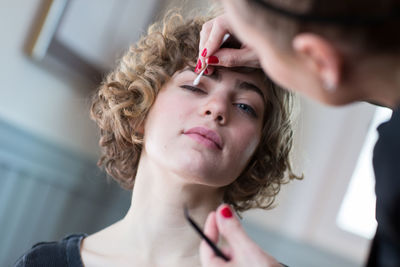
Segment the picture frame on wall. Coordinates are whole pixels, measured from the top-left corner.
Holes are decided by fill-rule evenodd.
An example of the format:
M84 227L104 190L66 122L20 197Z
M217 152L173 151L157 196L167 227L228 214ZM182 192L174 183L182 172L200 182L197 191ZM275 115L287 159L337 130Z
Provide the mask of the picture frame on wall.
M93 84L99 84L107 71L112 68L116 61L131 44L137 41L145 31L147 27L155 18L161 7L160 0L150 0L146 1L136 0L128 1L122 0L44 0L35 23L35 27L31 34L26 50L29 57L34 61L57 75L75 74Z

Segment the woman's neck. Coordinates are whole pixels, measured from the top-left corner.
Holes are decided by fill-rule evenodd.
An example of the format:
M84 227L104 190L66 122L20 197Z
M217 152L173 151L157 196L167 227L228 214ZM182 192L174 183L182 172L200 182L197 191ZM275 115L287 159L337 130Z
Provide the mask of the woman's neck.
M164 169L160 166L148 160L145 155L142 155L135 181L135 184L132 196L132 204L126 216L120 223L121 230L124 234L122 239L124 244L140 254L144 261L149 260L158 265L167 265L168 261L176 264L178 260L198 261L198 249L201 240L185 219L183 212L184 204L188 207L193 219L203 226L207 216L211 210L215 210L222 200L222 190L197 184L190 184L185 178L177 174Z

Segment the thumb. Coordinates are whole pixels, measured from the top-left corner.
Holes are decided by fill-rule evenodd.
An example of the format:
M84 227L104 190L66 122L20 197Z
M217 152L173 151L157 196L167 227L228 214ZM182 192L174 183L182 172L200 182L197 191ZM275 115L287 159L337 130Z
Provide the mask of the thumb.
M252 242L245 232L238 219L233 213L229 205L223 204L217 209L216 216L217 225L220 233L229 244L230 247L234 250L236 246L240 244Z
M230 256L231 262L236 266L282 266L272 256L266 253L255 243L248 237L238 219L234 215L232 211L228 205L224 204L217 209L216 216L217 226L220 233L226 240L230 249Z
M214 211L208 215L204 228L204 233L209 239L215 243L219 242L218 241L218 234L219 236L218 229L216 223L216 215Z

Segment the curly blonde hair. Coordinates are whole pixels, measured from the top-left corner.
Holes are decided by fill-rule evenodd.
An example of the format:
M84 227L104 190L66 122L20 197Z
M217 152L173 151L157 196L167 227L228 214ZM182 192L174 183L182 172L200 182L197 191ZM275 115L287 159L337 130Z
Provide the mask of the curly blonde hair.
M172 76L176 72L187 66L194 67L197 58L200 32L203 24L212 17L197 17L186 20L176 11L169 12L163 20L150 26L147 35L141 38L136 45L132 45L120 61L116 68L108 74L93 97L90 116L98 125L100 129L100 139L99 143L102 149L102 154L98 164L124 188L129 189L133 188L143 143L143 137L140 129L160 89ZM266 86L268 90L262 136L259 145L247 166L237 180L225 188L224 201L233 206L236 211L242 211L252 208L269 208L273 202L280 189L281 184L298 177L292 173L289 155L292 145L292 130L290 117L292 105L292 94L276 86L273 82L266 78Z

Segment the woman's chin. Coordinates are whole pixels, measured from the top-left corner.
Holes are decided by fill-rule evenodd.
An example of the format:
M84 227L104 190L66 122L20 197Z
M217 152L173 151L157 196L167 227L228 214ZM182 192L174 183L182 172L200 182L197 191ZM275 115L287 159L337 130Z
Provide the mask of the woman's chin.
M192 177L193 179L200 180L204 180L213 175L213 169L215 173L215 168L210 167L205 164L201 164L197 163L188 164L184 164L177 166L177 171L181 176L186 177L189 179Z
M181 165L175 169L175 173L182 178L186 182L196 184L205 185L213 187L222 187L227 185L231 183L233 179L226 179L223 174L218 171L218 168L215 168L215 166L211 166L208 164L201 164L197 163L194 163L186 165Z
M226 167L221 164L220 160L213 158L198 151L193 150L177 154L172 153L167 157L163 157L163 162L161 165L168 170L171 171L183 179L183 181L190 183L194 183L216 187L221 187L231 183L235 179L227 177Z

